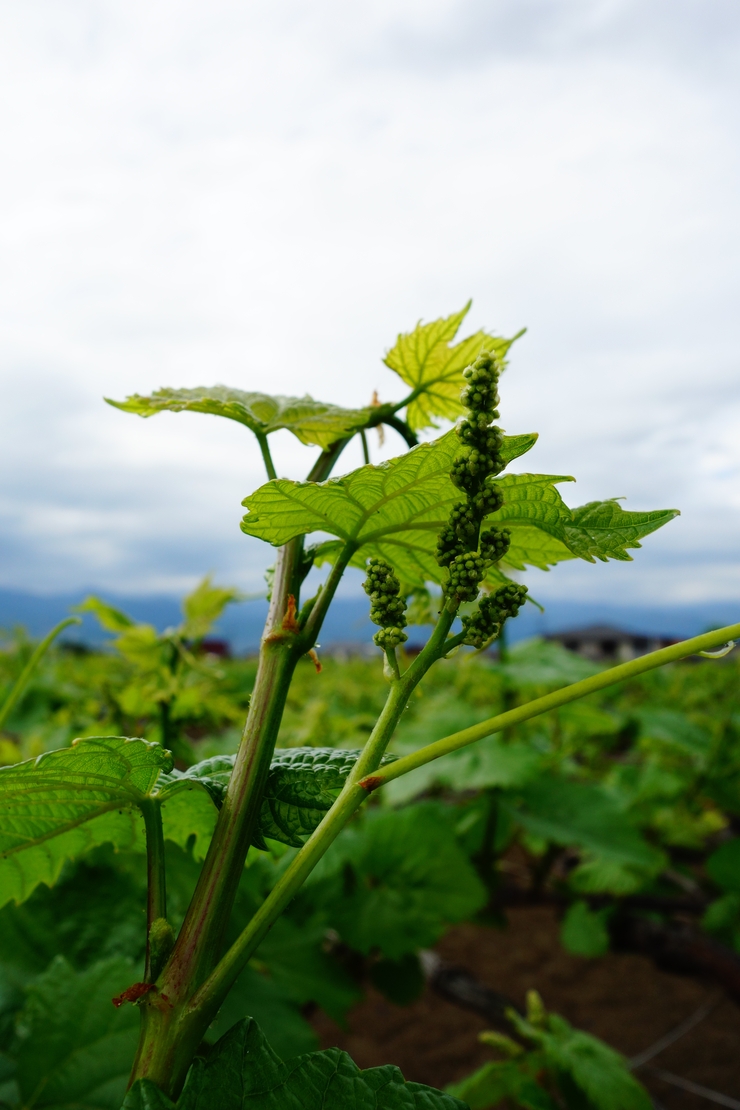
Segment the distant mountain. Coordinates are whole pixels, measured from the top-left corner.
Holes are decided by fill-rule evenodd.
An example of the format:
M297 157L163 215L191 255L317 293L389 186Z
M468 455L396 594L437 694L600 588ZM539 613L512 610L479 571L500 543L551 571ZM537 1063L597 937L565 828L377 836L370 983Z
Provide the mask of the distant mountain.
M549 602L543 614L529 604L509 628L512 641L597 623L612 625L635 633L683 638L700 633L710 627L732 623L740 619L740 603L734 601L663 607L558 601ZM37 638L70 613L71 608L82 600L88 591L73 594L44 596L0 588L0 628L22 625ZM368 619L368 600L362 596L338 599L331 608L320 638L323 646L369 642L375 629ZM253 652L257 649L267 610L266 601L252 601L231 605L213 634L228 641L235 653ZM181 619L179 600L167 595L130 596L105 593L105 598L138 620L153 624L160 630L179 623ZM95 646L109 638L90 615L85 614L82 626L68 630L65 638ZM412 642L423 639L423 630L414 628L408 630Z

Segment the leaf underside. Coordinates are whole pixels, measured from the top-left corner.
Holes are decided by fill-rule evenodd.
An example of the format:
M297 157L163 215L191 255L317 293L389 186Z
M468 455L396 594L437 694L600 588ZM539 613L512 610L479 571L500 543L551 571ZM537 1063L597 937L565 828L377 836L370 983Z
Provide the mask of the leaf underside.
M267 435L281 429L290 430L302 443L324 448L365 425L371 409L351 410L317 401L307 395L301 398L269 395L257 392L248 392L220 385L187 389L163 388L147 396L135 394L121 402L105 399L113 406L146 418L164 411L180 412L188 411L221 416L239 422L258 435Z

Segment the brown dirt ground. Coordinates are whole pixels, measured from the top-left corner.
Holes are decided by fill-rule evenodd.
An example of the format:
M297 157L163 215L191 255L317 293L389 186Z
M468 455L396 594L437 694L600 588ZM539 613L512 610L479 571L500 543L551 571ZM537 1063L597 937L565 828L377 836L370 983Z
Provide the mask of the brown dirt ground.
M649 959L638 955L612 954L593 960L570 956L559 945L557 916L549 907L511 909L508 929L502 930L468 924L452 928L436 948L445 961L467 969L488 986L522 1005L527 989L537 988L549 1009L559 1013L577 1027L598 1036L627 1056L638 1054L686 1019L718 991L715 984L658 970ZM323 1047L340 1046L363 1068L385 1063L398 1064L406 1078L441 1088L471 1072L494 1055L475 1039L487 1022L428 991L413 1005L399 1009L372 989L364 1001L350 1013L348 1030L343 1030L320 1012L313 1021ZM740 1007L725 997L702 1022L653 1060L654 1065L728 1096L740 1099ZM641 1071L639 1076L664 1110L707 1110L713 1103L685 1092Z

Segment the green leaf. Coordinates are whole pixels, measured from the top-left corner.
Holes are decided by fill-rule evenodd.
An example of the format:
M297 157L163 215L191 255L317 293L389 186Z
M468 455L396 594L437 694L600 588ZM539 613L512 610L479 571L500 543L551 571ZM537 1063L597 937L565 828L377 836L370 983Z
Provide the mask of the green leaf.
M207 1060L197 1059L187 1079L185 1088L177 1104L177 1110L276 1110L282 1107L304 1110L466 1110L463 1103L448 1095L417 1083L406 1083L398 1069L392 1066L377 1067L361 1071L346 1054L338 1049L315 1052L283 1062L270 1047L254 1020L246 1020L233 1027L217 1044ZM139 1080L125 1097L124 1110L172 1110L172 1103L164 1098L148 1080Z
M449 478L449 470L461 444L453 430L433 442L420 445L404 455L381 464L364 466L345 476L322 483L302 483L280 478L267 483L242 502L249 511L241 523L242 531L278 546L299 535L322 531L342 540L321 545L316 554L316 563L335 558L339 550L348 543L356 552L351 564L363 566L368 556L376 555L389 561L408 588L423 586L426 581L441 581L444 575L434 556L437 535L447 520L451 507L462 497ZM530 496L548 497L546 481L536 476L542 490ZM519 442L533 437L513 437L512 450L518 450Z
M56 883L66 862L84 855L102 844L109 843L120 850L143 851L145 847L143 821L139 812L127 810L105 813L59 835L0 859L0 907L12 901L23 903L41 883L51 887ZM0 826L4 820L0 814Z
M592 958L604 955L609 949L610 942L606 922L610 909L593 912L584 901L577 901L569 907L561 926L560 937L563 947L572 954Z
M359 750L351 750L307 747L275 750L261 809L258 829L260 839L266 837L297 847L301 846L308 835L313 832L333 804L360 754ZM392 762L396 757L387 755L382 759L382 765ZM264 842L259 842L255 836L257 847L264 847Z
M572 477L565 475L548 475L524 473L507 475L491 483L500 489L504 497L504 506L486 519L498 525L525 524L533 525L557 539L564 539L564 525L571 520L571 512L556 487L560 483L576 481Z
M471 1075L447 1088L449 1093L463 1100L468 1104L471 1110L488 1110L499 1105L504 1099L511 1099L516 1106L529 1110L557 1110L557 1105L542 1087L533 1080L519 1063L512 1061L488 1062Z
M719 887L728 892L740 894L740 838L734 838L721 845L707 860L705 866L710 877Z
M517 570L524 570L530 566L546 571L558 563L576 558L575 554L559 539L549 533L542 531L538 525L515 524L512 520L505 525L511 529L511 542L503 562L507 567Z
M472 303L468 303L461 311L427 324L418 323L413 332L399 335L395 345L387 354L384 360L417 395L407 407L406 420L414 430L436 426L434 418L438 417L453 420L464 410L460 400L460 392L463 385L462 371L484 350L495 352L502 360L518 335L508 340L480 331L456 344L451 346Z
M318 1039L315 1032L303 1015L294 995L285 984L275 982L272 976L249 965L241 974L219 1011L217 1017L209 1029L208 1041L216 1041L245 1018L251 1018L257 1023L279 1057L288 1058L317 1049Z
M342 1023L347 1010L361 998L361 993L355 981L340 964L325 953L326 929L323 919L298 924L284 915L274 925L258 950L258 960L265 964L275 986L300 1006L314 1002L336 1021ZM247 1006L242 1015L255 1013Z
M163 803L164 836L183 846L195 836L194 853L199 860L204 857L217 816L208 794L194 779L167 774L173 757L156 743L120 737L94 737L76 740L70 748L49 752L33 760L0 769L0 907L10 901L23 902L40 883L54 885L66 860L81 856L102 843L111 843L118 848L139 851L144 849L143 824L138 808L146 798Z
M131 984L134 972L127 960L111 959L77 974L62 957L57 957L48 970L37 979L29 989L26 1005L19 1018L20 1045L17 1054L17 1079L23 1106L32 1106L37 1110L56 1108L68 1110L118 1110L124 1095L138 1036L139 1016L134 1007L113 1008L110 999Z
M605 562L610 558L630 562L632 557L626 552L628 548L641 548L640 539L653 532L679 515L679 511L673 509L642 512L632 512L623 510L616 499L602 501L594 501L572 510L572 523L565 524L565 540L571 551L580 558L592 562L598 559Z
M572 891L583 894L611 893L618 896L632 894L645 887L653 877L654 869L639 868L611 858L594 857L585 859L568 875L568 883Z
M259 848L266 849L265 837L296 847L302 846L306 837L314 831L339 794L349 773L359 757L361 751L331 748L299 747L275 750L264 794L258 825L253 842ZM181 773L170 776L160 795L166 802L186 791L202 787L220 808L236 758L232 755L212 757ZM381 761L383 765L398 757L386 754Z
M598 1039L573 1028L558 1015L550 1014L547 1019L548 1032L540 1031L520 1019L513 1018L518 1029L537 1044L544 1052L547 1063L555 1072L570 1079L596 1110L651 1110L652 1102L647 1092L628 1070L628 1063L622 1056ZM568 1084L558 1083L567 1095Z
M280 429L288 429L305 445L317 445L323 448L344 437L365 424L371 410L350 410L313 400L308 394L302 398L270 395L256 392L247 392L220 385L187 389L164 388L148 396L134 394L121 403L106 398L108 403L122 410L147 418L163 411L189 411L221 416L241 423L258 435L267 435Z
M146 895L145 868L141 857L123 857L112 852L100 852L67 868L52 889L38 889L21 905L5 905L0 911L0 965L36 974L45 970L56 955L61 954L78 970L100 960L122 955L138 962L144 955L145 934L142 911Z
M151 792L162 770L168 770L172 764L172 756L155 743L119 737L95 737L75 741L71 747L46 753L32 760L0 769L0 853L4 859L14 853L42 843L93 818L128 805L136 804Z
M601 667L564 648L556 642L543 640L539 638L520 642L511 648L507 662L499 665L500 671L516 686L561 686L571 684L592 676L600 671Z
M187 639L198 640L204 637L229 603L237 601L241 598L240 592L233 588L216 587L212 585L211 576L206 576L199 584L183 601L183 612L186 619L181 632Z
M600 856L656 872L663 864L663 855L647 843L609 793L600 786L588 783L575 783L550 775L530 783L519 792L524 806L514 812L516 817L531 834L565 846L580 846Z
M91 595L74 608L76 612L91 612L96 616L103 628L114 632L121 633L134 626L134 621L126 614L110 605L101 599Z
M647 706L636 709L632 714L640 723L642 733L646 736L682 750L699 759L705 758L711 748L712 738L707 730L695 724L683 713L677 710L658 706Z
M366 954L376 947L390 960L434 944L448 924L467 919L485 904L487 894L466 855L462 852L448 823L441 821L434 807L418 805L406 809L368 812L360 825L345 830L322 862L307 889L310 897L312 885L327 881L334 892L333 903L327 910L328 921L351 947Z

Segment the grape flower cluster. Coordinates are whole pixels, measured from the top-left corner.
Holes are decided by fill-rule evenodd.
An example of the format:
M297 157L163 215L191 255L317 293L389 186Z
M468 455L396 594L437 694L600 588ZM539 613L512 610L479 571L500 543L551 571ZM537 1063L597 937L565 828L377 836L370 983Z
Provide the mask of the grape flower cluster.
M502 367L495 354L484 352L462 373L466 383L461 393L461 401L468 411L456 430L461 443L466 449L453 462L450 478L465 497L453 506L446 524L438 536L436 558L439 565L449 568L445 594L459 602L475 601L488 568L505 557L510 545L510 530L491 526L481 534L481 525L484 518L502 507L503 496L498 486L488 484L488 480L502 471L506 463L503 453L503 434L492 422L499 417L498 383ZM513 584L501 587L495 594L483 598L474 614L463 618L466 642L479 648L498 634L505 618L516 615L526 596L526 588Z
M402 630L406 623L406 601L400 594L400 584L391 566L381 558L371 557L367 565L367 577L362 586L371 599L370 619L381 628L373 637L375 644L383 649L394 648L407 640L407 636Z

